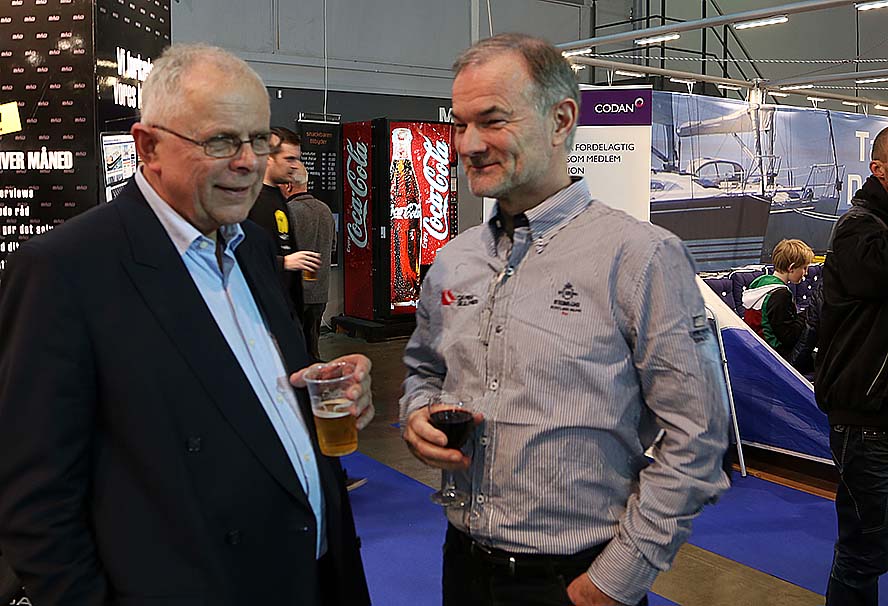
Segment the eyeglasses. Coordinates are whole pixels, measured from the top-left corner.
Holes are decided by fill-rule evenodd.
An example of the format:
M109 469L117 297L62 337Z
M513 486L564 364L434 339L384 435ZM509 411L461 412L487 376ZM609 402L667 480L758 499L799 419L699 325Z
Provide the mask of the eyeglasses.
M215 158L230 158L238 154L244 142L250 144L255 155L269 155L275 148L271 143L272 132L259 133L247 139L243 140L231 135L220 134L201 141L195 140L160 125L151 125L152 127L170 134L203 148L206 155Z

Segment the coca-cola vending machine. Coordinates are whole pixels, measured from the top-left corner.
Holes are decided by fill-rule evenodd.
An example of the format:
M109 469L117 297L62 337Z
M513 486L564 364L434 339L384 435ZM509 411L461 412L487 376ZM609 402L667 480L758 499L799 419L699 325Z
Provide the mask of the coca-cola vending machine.
M344 286L345 316L379 322L411 319L416 309L422 277L434 260L438 250L457 234L457 206L456 157L452 149L452 124L440 122L412 122L378 119L372 121L344 124L342 130L343 155Z

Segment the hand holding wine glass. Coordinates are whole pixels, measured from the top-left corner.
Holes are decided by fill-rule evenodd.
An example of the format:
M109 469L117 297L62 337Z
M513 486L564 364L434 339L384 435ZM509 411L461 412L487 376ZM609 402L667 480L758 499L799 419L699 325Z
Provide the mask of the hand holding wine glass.
M447 438L446 448L453 449L460 449L467 441L474 426L474 417L470 399L442 392L436 396L432 397L427 405L429 414L429 422L434 428L444 433ZM469 496L465 492L457 490L452 470L444 470L441 490L431 495L432 501L446 507L462 507L468 502Z

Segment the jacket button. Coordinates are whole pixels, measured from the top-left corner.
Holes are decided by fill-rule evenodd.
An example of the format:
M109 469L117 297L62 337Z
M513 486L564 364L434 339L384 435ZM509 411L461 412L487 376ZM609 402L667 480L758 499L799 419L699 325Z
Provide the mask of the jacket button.
M195 453L200 452L201 448L201 443L202 441L200 437L189 437L187 440L187 451L190 453Z
M310 526L306 525L305 524L302 528L302 532L307 533L311 531Z
M233 530L226 533L225 540L227 544L232 545L236 545L240 544L241 540L241 532L238 530Z

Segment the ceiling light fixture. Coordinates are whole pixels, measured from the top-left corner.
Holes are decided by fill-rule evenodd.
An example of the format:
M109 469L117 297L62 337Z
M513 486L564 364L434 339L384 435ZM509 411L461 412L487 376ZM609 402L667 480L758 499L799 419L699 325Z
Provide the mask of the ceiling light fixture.
M741 87L740 86L721 84L716 84L717 88L724 90L740 91Z
M877 1L857 3L856 7L858 11L864 11L888 7L888 0L879 0Z
M775 91L768 91L768 94L775 97L787 97L790 96L786 93L779 92Z
M875 78L871 78L856 80L856 84L860 84L876 83L883 82L888 82L888 77L877 77Z
M591 53L592 49L587 47L587 48L565 51L562 52L562 55L567 58L569 57L585 55Z
M637 39L633 42L638 45L646 45L675 40L680 38L680 34L676 33L671 33L645 38Z
M632 78L637 78L646 77L646 75L642 73L624 70L615 70L614 74Z
M877 104L873 107L877 110L888 111L888 106L883 105L879 104Z
M846 101L842 101L842 104L848 106L855 107L859 106L859 103L857 102Z
M695 80L683 79L672 77L671 76L670 81L670 82L682 84L691 85L695 84L696 82Z
M739 30L785 23L789 20L786 15L775 16L761 19L748 21L739 23L733 25L734 29Z
M780 90L785 91L799 90L808 89L814 88L814 84L801 84L803 85L784 86L780 87Z

